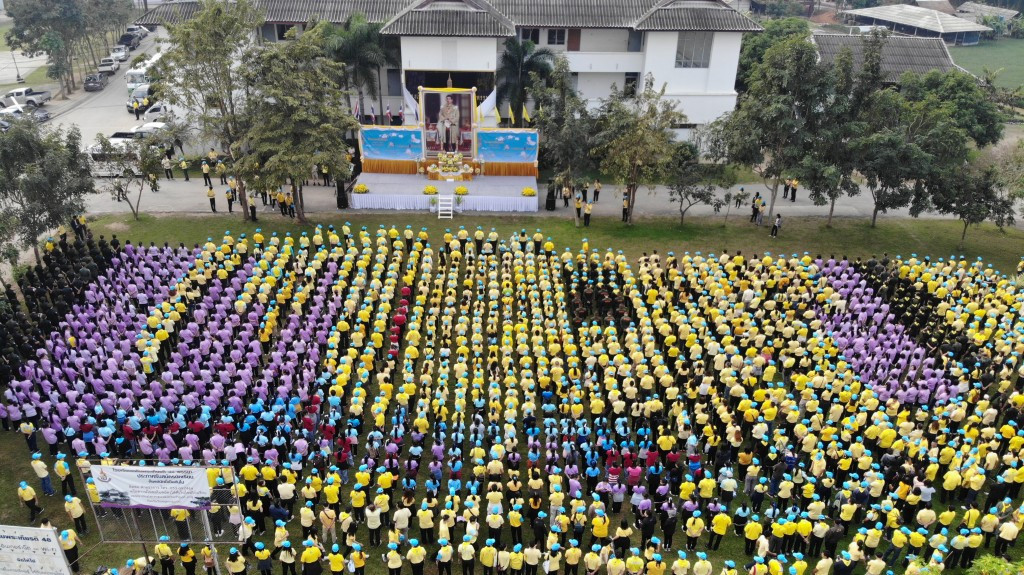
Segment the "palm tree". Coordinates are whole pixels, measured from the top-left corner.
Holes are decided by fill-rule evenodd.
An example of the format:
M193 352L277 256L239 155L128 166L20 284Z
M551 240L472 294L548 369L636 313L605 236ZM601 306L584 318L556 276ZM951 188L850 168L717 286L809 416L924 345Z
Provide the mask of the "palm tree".
M531 86L531 74L535 74L542 80L546 80L553 68L554 53L547 48L537 49L531 40L522 41L517 37L510 37L504 42L505 50L500 58L497 74L497 105L500 112L502 103L509 102L514 115L517 116L516 125L522 126L522 111L529 96L528 90Z
M365 114L364 94L376 100L380 93L379 76L381 66L399 66L399 60L393 43L380 33L381 25L368 22L363 14L356 13L350 16L343 26L330 26L325 35L325 49L331 57L345 65L345 71L342 81L342 86L347 92L358 91L358 97L360 116Z

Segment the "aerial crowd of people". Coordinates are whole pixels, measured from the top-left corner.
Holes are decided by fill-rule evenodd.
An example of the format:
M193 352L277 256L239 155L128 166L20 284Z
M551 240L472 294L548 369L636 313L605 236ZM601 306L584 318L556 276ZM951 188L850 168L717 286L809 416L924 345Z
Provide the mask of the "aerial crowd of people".
M51 290L23 290L44 330L6 335L13 356L0 408L5 428L23 434L43 496L56 493L50 471L59 478L67 522L46 516L77 573L81 538L92 522L118 521L122 513L106 514L89 472L92 465L206 466L214 505L208 509L167 509L175 526L146 554L109 573L213 571L218 561L228 573L357 573L451 574L457 563L463 575L581 575L826 575L926 573L969 567L984 553L1012 558L1020 529L1024 400L1018 382L1024 334L1017 283L977 260L883 257L865 260L806 254L764 255L647 252L632 262L621 252L580 247L561 251L542 233L449 229L438 237L407 227L353 228L314 227L300 234L224 235L193 247L94 241L87 231L46 245L49 266L70 270ZM17 492L33 525L45 510L34 485L22 481ZM203 542L188 526L191 516L205 513L220 540Z

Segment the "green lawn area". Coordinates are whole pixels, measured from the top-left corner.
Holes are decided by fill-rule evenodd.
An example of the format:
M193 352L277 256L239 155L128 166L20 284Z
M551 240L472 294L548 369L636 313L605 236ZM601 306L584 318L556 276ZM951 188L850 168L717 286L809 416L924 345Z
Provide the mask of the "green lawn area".
M457 216L453 222L442 224L431 214L403 214L400 218L393 215L355 213L316 219L307 227L272 216L263 216L258 225L242 222L239 217L218 216L204 217L157 217L145 215L136 223L129 215L103 216L92 224L95 235L115 233L122 239L146 242L176 242L197 243L230 229L234 234L251 233L258 226L267 231L301 233L317 223L336 225L348 220L354 225L374 228L380 225L426 227L432 234L462 225L472 230L478 225L487 230L493 227L505 238L518 229L534 230L539 227L545 235L551 236L559 250L567 247L576 250L584 237L593 248L622 250L631 258L656 248L661 254L670 251L734 252L741 249L744 253L804 253L856 257L865 257L886 252L892 255L926 254L938 258L960 253L971 258L981 256L999 270L1014 272L1019 261L1024 231L1014 228L1003 231L989 225L969 229L963 252L956 250L962 228L958 222L945 220L911 219L882 219L875 230L864 219L836 219L832 228L827 228L821 218L789 218L778 239L769 238L767 227L757 228L746 223L745 213L734 211L725 226L722 218L688 218L682 228L674 218L640 219L631 227L609 218L595 218L590 228L576 228L570 219L529 216Z
M13 22L7 22L0 25L0 50L8 50L8 45L5 37L7 32L13 27Z
M947 256L955 251L960 229L956 222L925 220L883 220L875 230L862 220L837 220L833 228L826 228L822 219L790 218L778 240L769 240L767 228L756 228L745 223L744 214L733 214L725 225L722 218L692 218L681 228L673 218L644 219L629 227L608 219L597 219L588 230L578 229L568 220L552 218L491 216L481 217L457 216L455 221L442 224L429 214L350 214L320 219L308 225L298 225L289 220L265 216L259 223L264 234L289 232L295 234L309 230L314 223L340 224L346 221L373 229L380 225L426 227L434 239L445 227L494 228L505 237L519 228L531 232L538 227L562 248L578 249L581 239L588 237L591 247L621 249L632 259L646 251L742 251L748 254L765 251L790 253L794 252L855 257L879 253ZM240 233L251 234L257 226L233 217L157 217L145 215L137 222L129 216L104 216L89 222L96 236L116 233L121 239L142 242L201 242L212 236L216 242L227 229L237 238ZM28 512L17 503L15 486L23 480L36 487L46 512L59 529L69 525L59 497L43 497L31 468L25 442L15 433L0 433L0 460L10 463L0 467L0 485L7 487L0 492L0 524L25 524ZM970 231L964 255L972 258L980 255L1000 269L1014 270L1024 232L1014 229L1003 233L988 225ZM94 548L82 561L82 573L92 573L98 565L122 567L126 559L141 555L140 545L98 545L95 527L85 539L85 549ZM729 534L718 551L709 553L717 573L724 559L733 559L741 566L749 560L743 553L741 538ZM386 571L378 550L369 550L368 575L384 575ZM293 545L300 540L295 519L290 525ZM436 564L428 560L424 575L437 575ZM680 549L684 540L681 530L676 535L674 549ZM357 536L362 543L369 540L364 526ZM706 550L706 536L701 539L698 550ZM671 551L666 559L670 564L676 554ZM618 525L619 516L612 516L612 525ZM258 538L269 544L273 536ZM218 546L218 551L226 552L227 544ZM1011 554L1018 558L1021 551L1012 549ZM88 519L90 526L96 525L90 513Z
M1021 58L1024 53L1024 39L1001 38L995 41L984 41L976 46L949 46L949 51L955 62L975 75L981 76L985 67L991 70L1003 70L996 82L999 86L1012 89L1024 84L1024 67L1021 63Z
M38 90L44 90L56 87L54 81L46 76L48 66L41 66L25 76L25 81L22 85L16 83L12 84L0 85L0 92L5 92L12 89L23 86L30 86Z

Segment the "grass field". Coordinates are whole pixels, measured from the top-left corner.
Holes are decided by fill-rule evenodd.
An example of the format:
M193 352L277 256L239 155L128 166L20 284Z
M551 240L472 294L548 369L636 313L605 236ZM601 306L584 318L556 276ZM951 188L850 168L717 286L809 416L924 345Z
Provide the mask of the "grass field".
M8 45L6 39L6 34L13 26L13 22L8 21L4 23L0 24L0 51L8 50Z
M1004 70L998 77L996 84L1002 87L1013 89L1024 84L1024 66L1021 62L1021 58L1024 53L1024 39L1001 38L995 41L983 41L980 45L967 47L959 46L950 46L949 51L957 65L962 66L975 75L981 76L985 67L991 70Z
M937 258L961 253L969 258L982 257L996 268L1006 273L1014 272L1020 259L1024 231L1013 227L1002 231L989 225L969 229L963 252L956 250L961 230L959 222L944 220L882 219L875 230L863 219L835 219L833 228L827 228L821 218L789 218L778 239L769 239L767 227L758 228L747 224L745 214L734 212L724 226L722 218L688 218L682 228L674 218L640 219L631 227L607 218L595 218L590 228L576 228L571 220L530 216L458 216L450 223L440 224L435 216L419 213L392 215L354 213L316 220L307 227L267 215L257 225L242 222L239 217L157 217L145 215L137 223L128 216L102 216L92 224L95 234L117 233L120 238L146 242L184 242L191 244L230 230L235 234L250 233L258 226L267 231L301 233L316 223L333 224L349 221L355 226L410 225L415 229L426 227L434 233L463 225L472 230L478 225L488 230L493 226L504 238L520 228L533 232L538 227L554 240L559 250L567 247L577 251L581 239L588 238L591 247L620 249L632 258L650 250L682 252L686 251L763 253L804 253L856 257L865 257L886 252L892 255L930 255Z
M767 229L748 226L740 213L723 226L721 219L694 219L681 228L672 218L643 220L628 228L616 222L599 220L588 230L576 229L571 222L552 218L522 217L477 217L457 219L446 227L494 227L504 236L522 227L532 232L538 225L562 248L578 249L580 239L587 237L592 247L622 249L631 259L645 251L688 251L800 252L860 256L887 251L892 254L949 256L959 239L959 229L955 222L923 220L885 220L873 231L862 220L838 220L834 228L825 228L821 219L789 219L779 239L770 241ZM137 222L122 216L107 216L91 222L94 233L139 242L200 242L211 236L216 241L227 228L235 235L254 232L255 226L230 217L144 217ZM36 487L43 505L55 525L62 529L69 524L59 496L44 498L29 464L29 455L23 440L17 433L1 433L0 442L0 476L0 524L26 524L27 512L16 500L15 487L21 479ZM994 263L998 269L1014 269L1024 233L1016 229L1003 233L988 226L970 232L965 256L981 256ZM426 227L435 236L447 226L428 215L351 214L325 219L321 222L338 224L348 219L353 225L374 228L380 225ZM123 566L126 559L141 555L141 545L98 545L95 528L85 539L85 550L92 549L82 562L82 573L92 573L98 565ZM749 559L743 554L742 539L729 534L718 551L709 553L717 573L723 559L734 559L741 566ZM296 234L311 228L273 217L260 222L264 235L272 232ZM387 572L377 550L371 550L366 574L383 575ZM299 542L297 521L292 521L292 544ZM436 575L436 565L428 561L424 574ZM677 531L674 548L679 550L685 538ZM368 541L364 527L358 537L361 542ZM676 554L670 551L665 559L670 563ZM697 548L705 551L706 535ZM273 537L259 538L268 544ZM225 552L227 545L221 545L218 551ZM616 526L619 516L611 517ZM95 526L90 514L90 526Z
M21 84L16 83L12 84L0 85L0 92L4 92L18 87L29 86L39 90L45 90L56 86L54 81L46 76L48 67L46 66L41 66L24 77L25 82Z

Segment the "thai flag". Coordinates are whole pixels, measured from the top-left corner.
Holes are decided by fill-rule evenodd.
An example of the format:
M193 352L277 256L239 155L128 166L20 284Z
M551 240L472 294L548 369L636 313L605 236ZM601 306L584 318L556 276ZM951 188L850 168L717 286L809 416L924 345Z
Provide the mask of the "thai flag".
M358 121L360 117L359 110L359 104L357 100L352 110L353 115Z
M392 123L392 113L390 109L390 105L387 105L386 109L387 125L391 125Z
M371 124L376 125L377 122L376 117L375 107L371 104L371 109L370 113L371 117Z

